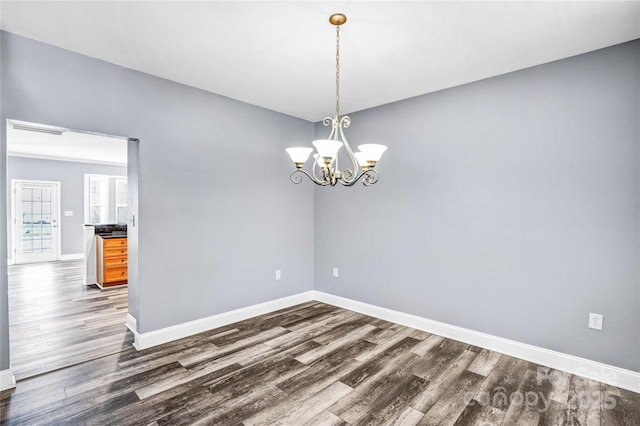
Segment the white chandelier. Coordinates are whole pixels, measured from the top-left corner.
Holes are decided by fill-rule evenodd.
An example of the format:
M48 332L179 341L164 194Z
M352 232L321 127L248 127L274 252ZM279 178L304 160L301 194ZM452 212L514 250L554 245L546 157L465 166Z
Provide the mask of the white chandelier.
M329 185L334 186L339 183L345 186L352 186L361 179L365 186L375 184L378 179L378 173L374 167L388 147L377 144L364 144L358 146L359 152L353 152L342 130L350 126L351 120L347 115L340 118L339 103L339 92L340 26L347 21L346 15L338 13L330 16L329 22L336 27L336 111L334 117L325 117L322 123L326 126L331 126L332 130L327 139L312 141L318 153L313 155L314 160L311 173L305 171L303 167L313 149L308 147L287 148L286 150L297 168L290 174L291 181L296 184L301 183L303 179L301 175L305 175L318 185L325 186ZM343 144L352 163L353 169L346 168L341 172L338 166L338 152Z

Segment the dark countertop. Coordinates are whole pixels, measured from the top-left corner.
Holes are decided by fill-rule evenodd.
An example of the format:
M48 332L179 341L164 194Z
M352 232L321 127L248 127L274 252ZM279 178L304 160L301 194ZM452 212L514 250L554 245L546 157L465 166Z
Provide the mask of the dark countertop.
M127 224L97 224L94 231L96 236L100 236L103 238L127 238Z

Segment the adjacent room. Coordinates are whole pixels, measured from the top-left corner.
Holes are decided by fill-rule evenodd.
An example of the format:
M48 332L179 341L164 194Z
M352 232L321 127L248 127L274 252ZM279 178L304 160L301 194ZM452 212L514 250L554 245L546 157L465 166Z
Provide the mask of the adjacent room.
M120 351L123 346L132 343L125 326L127 311L127 269L126 237L127 215L127 140L32 123L9 121L7 128L7 172L11 190L8 217L9 311L11 363L13 373L18 380ZM102 250L105 240L119 249L107 251L108 256L97 257L97 250ZM114 289L109 292L101 292L103 288Z
M0 6L0 223L6 224L0 234L0 420L3 424L234 425L640 425L640 1L355 2L197 1L1 1ZM87 152L95 139L105 143L101 151ZM60 145L62 134L75 139L75 145Z

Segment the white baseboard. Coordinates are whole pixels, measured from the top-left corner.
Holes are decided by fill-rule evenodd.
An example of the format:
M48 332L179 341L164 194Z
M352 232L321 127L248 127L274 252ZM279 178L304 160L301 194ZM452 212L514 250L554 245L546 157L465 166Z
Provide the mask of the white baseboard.
M84 254L82 253L78 253L74 254L69 254L59 255L58 257L58 261L76 260L83 259L84 259ZM7 265L15 265L15 259L11 258L7 258Z
M58 260L63 261L69 260L73 260L84 259L84 254L82 253L77 253L73 254L62 254L58 256Z
M11 389L16 387L16 382L15 377L11 369L5 370L0 370L0 391Z
M128 328L135 334L134 346L137 350L141 350L186 337L236 322L313 300L312 296L313 291L306 292L258 304L193 321L145 333L139 333L134 329Z
M635 392L640 393L640 373L582 358L491 335L381 307L314 290L312 298L318 301L354 311L378 318L424 331L505 354L548 367L609 384Z
M137 321L135 317L128 313L126 318L126 322L125 324L128 329L135 334L137 333Z
M313 300L329 304L413 328L505 354L548 367L605 383L635 392L640 393L640 373L567 354L495 336L448 324L318 291L314 290L228 312L146 333L137 333L136 319L128 314L126 325L135 335L134 348L141 350L186 337L236 322Z

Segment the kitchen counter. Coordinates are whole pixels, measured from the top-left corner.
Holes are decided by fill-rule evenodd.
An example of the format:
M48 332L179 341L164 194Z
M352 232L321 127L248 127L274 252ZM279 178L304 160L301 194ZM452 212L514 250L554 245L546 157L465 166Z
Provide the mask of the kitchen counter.
M128 258L127 237L123 235L110 235L103 236L101 235L96 235L97 271L97 284L100 289L125 285L127 284L128 276Z
M88 224L84 225L85 233L85 285L92 285L97 284L100 288L101 284L98 279L97 249L96 244L99 236L101 241L112 241L117 238L127 238L127 224L98 224L94 225Z

